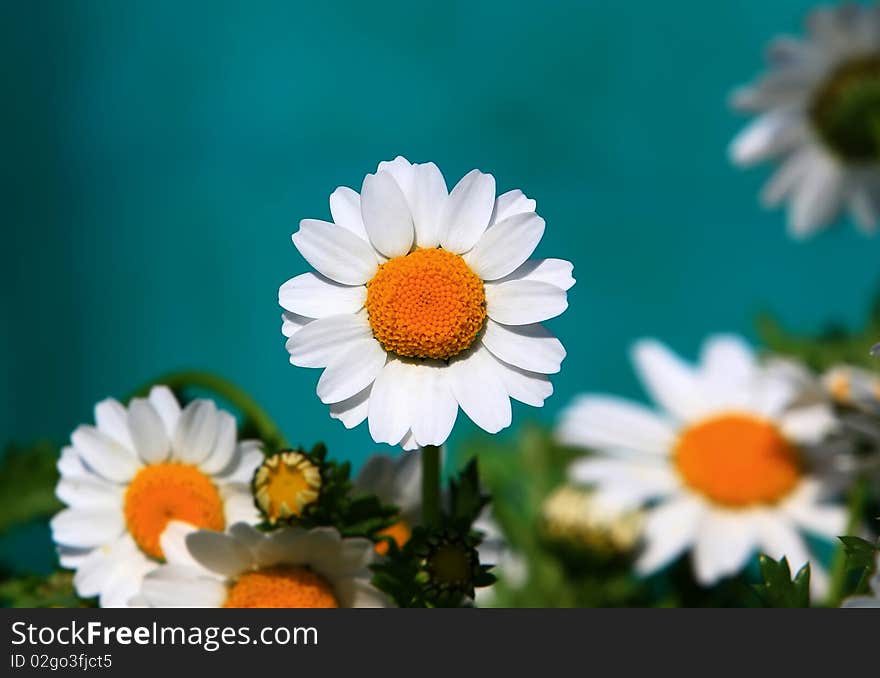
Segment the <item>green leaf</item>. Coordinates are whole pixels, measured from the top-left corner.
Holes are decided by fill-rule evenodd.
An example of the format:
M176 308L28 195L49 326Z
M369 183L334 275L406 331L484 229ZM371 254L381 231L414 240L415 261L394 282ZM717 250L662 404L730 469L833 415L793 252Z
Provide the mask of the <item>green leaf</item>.
M73 585L73 572L60 571L45 577L30 575L0 580L0 603L4 606L22 608L70 607L95 607L95 600L83 600L77 597Z
M878 295L873 305L867 322L864 327L854 331L837 325L831 325L817 336L803 335L791 332L782 326L780 322L771 316L766 314L759 317L756 324L759 337L764 345L772 351L797 358L819 372L840 364L868 367L876 367L876 361L871 357L878 349L877 339L880 334L880 295Z
M847 569L861 569L866 568L870 569L874 567L874 561L876 553L880 550L879 546L859 537L851 536L843 536L838 538L843 543L844 549L847 559Z
M788 561L784 556L779 562L763 554L759 558L760 570L762 577L762 582L756 586L755 590L765 607L782 608L802 608L810 606L810 564L806 564L800 569L792 580Z
M476 458L472 458L456 478L449 481L449 489L452 520L460 524L472 524L489 501L489 497L481 492L480 483Z
M45 441L26 446L10 445L6 447L0 466L0 496L6 499L0 503L0 534L15 526L32 521L48 518L64 506L55 496L55 489L59 476L56 466L59 454L57 445Z

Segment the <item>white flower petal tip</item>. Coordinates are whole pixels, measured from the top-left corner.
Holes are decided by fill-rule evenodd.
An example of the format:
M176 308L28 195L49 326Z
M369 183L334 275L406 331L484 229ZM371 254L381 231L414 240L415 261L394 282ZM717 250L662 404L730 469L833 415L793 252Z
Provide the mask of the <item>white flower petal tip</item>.
M496 197L495 177L473 169L449 191L443 174L434 163L413 163L399 155L364 178L360 194L348 188L336 188L329 200L334 223L304 219L293 241L315 270L290 279L279 289L283 332L292 365L323 369L316 388L319 399L330 407L330 415L349 429L366 421L374 441L409 449L444 443L456 423L459 406L479 427L493 434L512 424L511 399L539 408L554 390L547 375L559 372L567 351L541 323L568 309L567 291L574 283L572 263L559 259L529 259L542 239L547 224L535 211L537 202L516 189ZM453 298L467 303L446 303Z
M126 406L107 399L96 406L96 426L79 426L71 436L72 445L64 448L58 466L60 477L55 494L67 506L51 520L52 540L58 545L61 566L75 570L74 583L80 597L97 597L102 607L122 607L140 604L139 590L145 577L161 565L162 559L184 551L183 536L196 527L183 521L202 514L208 526L223 528L224 520L235 514L241 499L245 487L263 456L256 442L237 443L237 424L232 414L218 410L212 401L195 399L183 409L169 388L155 385L147 398L135 398ZM165 522L155 520L155 516L167 516ZM260 519L251 512L254 523Z
M707 588L742 571L757 552L788 557L794 570L811 558L803 534L832 541L844 527L847 509L834 501L838 479L825 463L813 463L834 453L833 439L825 450L826 434L837 424L823 385L802 365L759 359L745 341L735 336L717 335L705 340L698 364L688 364L655 339L636 342L631 356L649 394L658 406L658 411L608 396L581 395L563 413L556 435L565 443L588 449L592 454L571 464L569 479L588 486L606 504L644 513L643 546L636 560L636 570L643 576L651 575L689 552L696 581ZM820 595L829 580L816 562L813 595Z
M167 563L157 568L146 577L141 593L142 604L149 607L279 607L386 607L390 604L386 597L370 585L372 574L369 566L374 556L372 541L360 538L342 538L334 528L313 528L284 527L265 534L244 523L233 524L226 532L194 531L185 536L185 549L169 549ZM285 586L273 591L265 586L274 576L285 582ZM301 589L295 584L302 581Z

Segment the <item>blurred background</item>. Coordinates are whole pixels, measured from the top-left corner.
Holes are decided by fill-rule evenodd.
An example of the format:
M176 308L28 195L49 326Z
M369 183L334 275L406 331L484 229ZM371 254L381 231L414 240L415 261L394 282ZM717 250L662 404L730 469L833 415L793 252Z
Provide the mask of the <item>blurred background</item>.
M549 424L577 391L594 390L641 398L626 352L633 339L653 334L690 357L708 332L732 330L753 338L756 314L770 311L786 326L807 334L833 321L855 328L862 323L878 285L878 245L847 224L802 244L786 237L783 211L763 212L756 197L771 168L739 172L728 163L725 146L746 121L727 108L727 93L762 69L764 45L777 32L799 33L810 4L801 0L658 3L506 2L111 2L2 2L0 45L5 94L0 119L5 243L0 249L2 386L0 390L0 441L64 440L104 396L120 397L170 369L193 368L215 371L249 390L297 444L326 440L333 456L358 463L378 450L363 426L351 432L330 417L313 392L319 372L290 367L280 331L279 285L307 268L289 240L301 217L329 218L328 195L340 184L359 189L363 176L396 155L439 164L450 186L474 166L497 176L499 191L520 187L534 199L549 228L536 254L573 260L577 280L566 315L549 323L569 352L545 409L516 408L511 436L527 421ZM44 533L0 539L0 563L51 561ZM462 414L450 447L480 437Z

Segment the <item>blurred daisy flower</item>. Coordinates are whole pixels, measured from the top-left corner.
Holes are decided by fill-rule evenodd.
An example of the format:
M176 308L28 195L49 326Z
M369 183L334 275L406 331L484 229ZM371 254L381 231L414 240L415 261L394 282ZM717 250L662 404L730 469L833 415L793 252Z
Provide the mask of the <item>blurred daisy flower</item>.
M259 443L252 441L237 442L237 424L232 414L219 410L211 400L195 400L182 409L168 387L154 386L147 399L134 398L127 407L110 398L99 403L95 409L96 426L82 425L71 436L72 445L63 449L58 465L61 478L55 491L59 499L69 506L52 518L51 529L63 567L75 569L74 583L77 593L84 598L98 596L101 607L124 606L139 589L142 578L165 558L161 537L170 521L181 521L195 527L220 530L237 521L257 522L258 518L249 487L252 475L264 457Z
M805 38L779 37L771 43L768 56L770 71L755 83L737 90L732 99L735 108L757 113L759 117L733 140L730 149L732 160L744 167L779 156L783 163L763 190L762 201L769 207L789 199L789 228L793 237L805 238L832 222L841 208L848 210L864 233L875 232L880 211L880 7L843 6L817 9L808 17L808 34Z
M336 529L324 527L307 530L295 527L285 527L265 534L244 523L235 524L225 533L204 530L194 531L182 523L173 523L161 538L169 562L146 575L137 603L150 607L308 608L387 607L386 597L369 583L372 575L369 566L373 556L373 543L363 538L342 538Z
M801 530L830 539L843 533L847 515L843 507L821 503L832 490L822 476L811 471L808 448L819 443L836 424L829 405L820 403L796 407L799 382L759 364L749 347L737 337L717 336L706 341L699 366L688 365L655 340L643 340L634 347L633 361L644 385L662 411L658 412L613 397L582 395L564 413L559 432L565 442L592 449L597 455L574 462L569 473L574 482L593 485L604 503L624 509L647 505L642 532L645 546L635 565L643 576L659 570L690 548L696 579L706 587L741 570L757 550L777 559L786 556L795 571L810 559ZM828 576L814 560L812 568L816 594L824 589Z
M316 270L288 280L279 290L279 303L284 309L282 330L293 365L324 369L316 387L319 398L330 407L330 414L350 429L367 419L373 440L410 449L443 443L452 430L459 407L480 427L493 434L511 424L510 398L539 407L553 391L547 375L558 372L566 350L540 323L562 313L567 307L567 291L574 283L571 263L557 259L529 259L544 234L544 220L535 213L536 203L517 189L496 197L495 177L473 169L448 193L445 179L435 164L412 164L400 156L365 177L360 194L349 188L337 188L329 198L333 222L305 219L292 237L296 248Z

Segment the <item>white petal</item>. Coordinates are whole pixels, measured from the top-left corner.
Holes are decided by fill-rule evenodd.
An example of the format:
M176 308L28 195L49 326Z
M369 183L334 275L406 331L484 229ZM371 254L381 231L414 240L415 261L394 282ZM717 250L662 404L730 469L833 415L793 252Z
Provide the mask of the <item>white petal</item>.
M479 347L464 358L452 361L448 368L450 385L452 392L462 409L473 422L488 432L494 434L510 425L512 416L510 400L507 391L497 373L496 365L488 351Z
M260 514L255 507L249 484L227 485L223 486L224 512L225 521L227 525L238 523L257 524L260 520Z
M391 603L383 593L373 587L367 579L351 578L337 582L335 589L340 599L342 606L348 608L383 608L390 607Z
M676 431L669 421L643 406L613 397L585 395L577 398L571 406L564 411L559 431L561 439L570 444L590 449L607 450L623 449L650 455L666 455L674 448Z
M378 164L377 173L384 172L392 176L405 196L410 196L415 179L415 165L409 162L405 157L398 155L391 161L383 161Z
M285 309L294 313L312 318L322 318L334 315L356 313L362 308L366 299L366 287L362 285L358 286L348 286L339 284L319 274L305 273L285 282L279 290L279 304Z
M106 510L103 506L85 509L65 509L55 515L50 524L54 542L74 547L95 547L104 545L113 541L121 535L125 528L124 518L121 510Z
M707 401L700 381L694 369L681 360L664 345L654 340L641 340L635 344L632 353L632 358L637 372L650 396L669 413L681 420L688 421L703 415L707 409Z
M371 245L344 228L327 222L305 219L300 222L300 229L292 237L294 244L305 259L317 270L327 277L339 283L350 285L362 285L372 277L378 266L378 261Z
M704 345L701 358L701 371L705 380L712 388L723 392L741 388L754 378L757 370L757 363L753 352L745 341L735 336L720 335L709 338Z
M523 280L515 280L495 285L486 285L485 290L488 315L497 322L512 325L524 325L540 322L557 316L566 310L568 305L566 292L557 287L548 283Z
M213 401L202 399L198 399L188 404L183 410L176 430L172 440L172 459L185 463L198 465L207 458L214 446L218 430L218 423L217 408Z
M501 325L489 319L481 342L498 358L505 362L528 371L550 374L559 372L562 360L566 357L566 352L560 341L541 325L537 324L514 326Z
M542 407L545 401L553 392L553 386L549 378L544 374L528 371L509 364L491 355L492 360L496 363L496 373L505 389L511 398L528 405L535 407Z
M330 211L335 224L344 228L359 237L366 242L370 241L363 223L361 212L361 203L359 194L351 188L345 187L339 187L330 195Z
M648 512L645 518L644 533L646 546L636 563L636 570L643 575L651 574L662 568L674 560L693 543L701 516L704 511L700 501L690 496L682 496L661 504Z
M73 447L67 446L62 449L57 468L62 478L72 478L92 480L102 480L99 476L86 467L80 455Z
M761 514L756 522L759 538L760 548L762 552L776 560L786 557L790 566L792 576L808 562L809 557L805 542L794 527L786 517L772 513L768 511Z
M334 357L324 370L317 384L317 393L322 402L328 404L342 401L354 396L373 383L387 360L387 353L374 338L370 337L353 343L345 352Z
M221 533L204 530L200 530L186 536L186 546L195 561L207 569L222 576L232 578L249 569L252 564L252 558L249 549L232 537Z
M223 480L227 482L244 483L250 483L256 469L263 461L265 457L261 443L257 441L242 441L237 445L235 454L230 466L230 470L224 469L224 475Z
M412 217L406 198L394 178L387 172L381 171L374 175L367 175L364 180L361 195L361 207L364 224L371 242L376 249L387 257L401 256L409 252L414 240L414 229Z
M407 194L414 222L416 243L420 248L434 248L440 243L448 191L444 177L437 166L433 163L413 165L413 178L412 185Z
M79 426L71 437L72 443L89 467L106 479L118 482L125 482L131 479L139 468L140 464L134 452L124 447L114 439L95 428L90 426Z
M325 367L356 344L372 337L372 332L365 312L353 315L347 314L318 319L305 326L290 339L288 348L291 355L291 363L303 367Z
M750 520L743 512L710 510L702 518L697 533L693 553L693 565L698 582L704 586L711 586L721 579L735 574L742 570L754 552L756 541L755 531Z
M838 423L831 407L823 403L802 407L787 411L782 415L780 423L783 433L791 439L797 442L809 444L815 444L820 442L831 432L835 429Z
M573 482L586 485L597 485L600 491L617 495L626 493L631 504L638 505L651 500L667 497L679 490L679 482L668 466L644 462L598 457L588 457L574 461L569 468L568 476Z
M95 476L74 476L72 477L63 477L59 482L56 488L55 494L61 501L73 508L92 508L110 511L122 511L124 487L103 480Z
M749 166L765 160L791 149L805 138L806 130L805 121L800 110L783 108L773 110L759 117L734 139L729 150L733 162L742 166Z
M282 332L283 336L290 338L305 326L313 321L313 319L286 311L282 313Z
M563 290L568 290L576 283L572 275L573 271L573 266L570 262L559 259L529 259L511 273L495 282L500 283L515 280L526 280L549 283Z
M877 191L866 187L857 187L852 190L848 200L848 207L859 229L867 235L872 235L876 232L880 215L880 196Z
M360 424L365 420L368 414L369 401L372 388L372 384L350 398L330 404L330 417L341 421L348 430Z
M148 399L136 398L130 402L128 412L128 424L135 447L141 459L147 464L158 463L166 459L170 451L170 445L169 438L162 420L155 408Z
M413 388L411 394L411 428L416 441L420 446L431 445L443 445L453 428L458 413L458 404L446 379L447 369L445 365L413 364L406 367L416 372L412 380Z
M181 411L180 405L171 390L167 386L159 385L152 388L148 398L163 422L167 436L171 437L176 429Z
M803 150L794 153L782 162L780 167L765 185L761 193L761 203L768 208L775 207L791 193L798 186L809 171L814 155L813 153L807 150Z
M376 442L397 445L409 430L411 418L411 404L410 395L414 373L400 360L389 360L374 382L368 406L368 419L370 434Z
M160 538L160 543L165 560L170 564L188 567L199 570L204 568L192 557L186 544L186 538L199 529L187 523L172 519L167 525Z
M487 230L473 248L463 257L473 271L484 280L496 280L509 274L526 261L534 251L543 236L546 222L534 213L525 213L512 216Z
M789 229L792 236L801 239L809 236L822 227L827 225L836 215L840 207L842 183L842 172L831 160L825 160L813 166L794 195L789 214Z
M799 527L806 531L830 540L834 540L845 534L847 523L847 512L846 507L828 504L820 504L809 502L789 502L783 506L783 510L796 522Z
M213 578L199 575L199 571L184 566L168 565L156 569L145 577L142 586L142 593L151 607L162 608L193 607L220 608L226 599L227 589L223 582Z
M536 201L525 196L521 190L515 189L498 196L495 202L492 215L490 221L491 226L498 223L514 215L536 211Z
M449 195L444 216L444 233L441 243L444 249L460 254L469 250L475 245L486 229L494 207L495 197L495 178L491 175L482 173L477 170L472 170L460 180Z
M128 449L135 450L128 427L128 415L126 409L116 400L109 398L95 405L95 415L96 427L101 431Z
M236 450L237 426L236 419L226 411L217 411L217 431L213 448L205 460L200 463L200 470L209 475L213 475L225 470L232 460Z
M409 452L420 449L416 441L412 432L413 431L408 431L401 440L399 444L402 449Z

